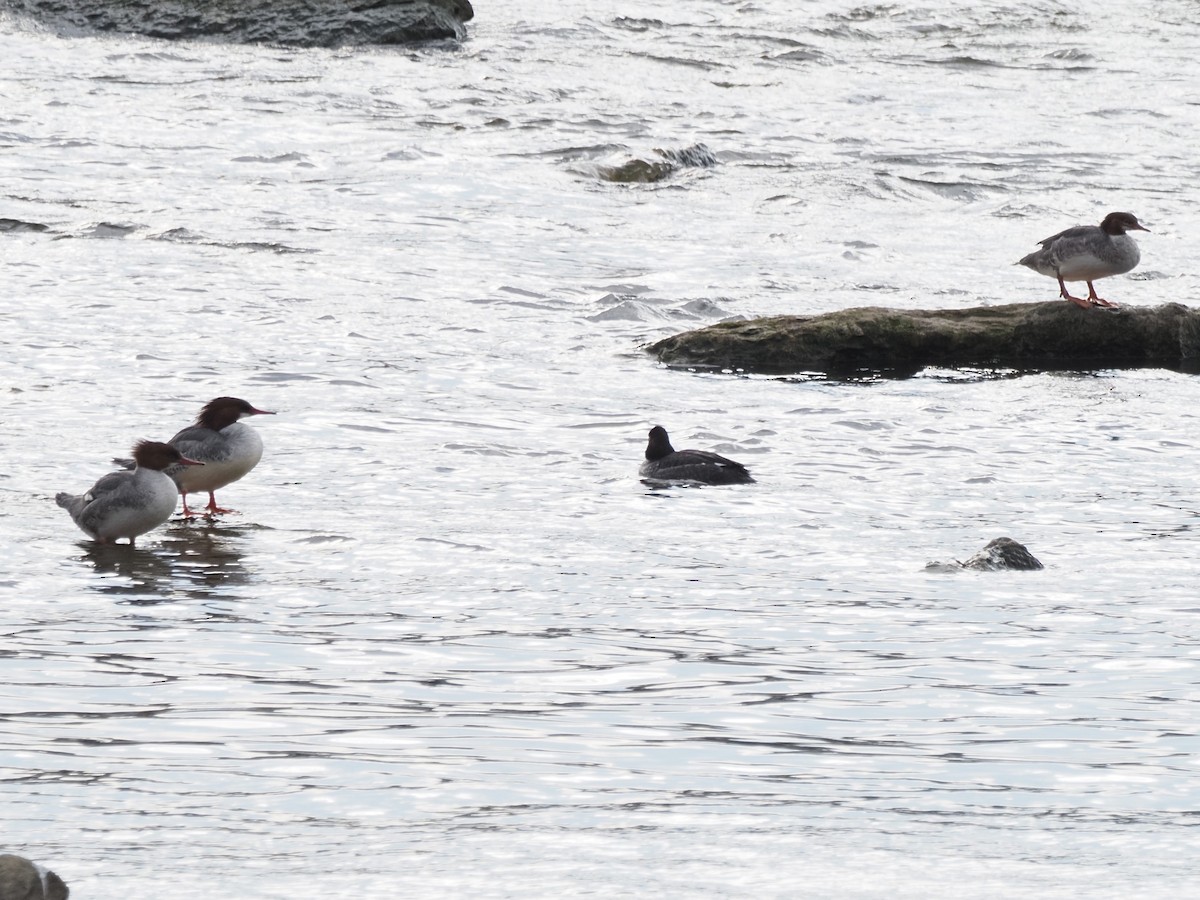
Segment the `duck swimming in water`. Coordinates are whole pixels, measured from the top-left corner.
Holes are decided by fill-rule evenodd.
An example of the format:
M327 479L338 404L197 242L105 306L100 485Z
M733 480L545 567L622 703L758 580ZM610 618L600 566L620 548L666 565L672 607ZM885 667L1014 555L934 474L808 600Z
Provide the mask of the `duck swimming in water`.
M1041 274L1058 279L1061 297L1085 309L1095 306L1113 308L1118 305L1097 296L1093 283L1096 279L1125 273L1133 269L1141 259L1137 243L1125 232L1133 230L1148 231L1131 212L1114 212L1107 214L1099 226L1074 226L1041 241L1041 249L1025 256L1018 262ZM1073 297L1066 288L1066 281L1085 281L1090 291L1087 298Z
M654 426L650 431L644 460L639 471L643 478L656 481L691 481L714 485L749 483L755 482L744 465L711 452L686 449L677 451L672 447L667 431L661 426Z

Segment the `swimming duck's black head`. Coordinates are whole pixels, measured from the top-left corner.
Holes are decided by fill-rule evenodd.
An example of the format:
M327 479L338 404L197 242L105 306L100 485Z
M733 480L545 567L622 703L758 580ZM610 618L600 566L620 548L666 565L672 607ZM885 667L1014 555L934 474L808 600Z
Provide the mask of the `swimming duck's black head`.
M675 452L670 442L667 431L661 426L655 426L650 430L648 443L645 454L646 460L655 461Z
M1108 214L1100 224L1101 229L1106 233L1113 236L1123 235L1130 230L1150 231L1140 224L1138 220L1133 214L1126 212L1114 212Z

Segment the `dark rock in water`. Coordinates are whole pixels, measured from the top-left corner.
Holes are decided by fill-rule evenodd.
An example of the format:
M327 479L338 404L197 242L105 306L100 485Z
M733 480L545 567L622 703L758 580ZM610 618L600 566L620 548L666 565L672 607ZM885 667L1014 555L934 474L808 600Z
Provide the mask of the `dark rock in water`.
M308 47L329 47L359 44L392 44L465 37L464 23L474 16L469 0L0 0L0 10L24 15L46 27L62 32L117 32L171 40L216 39L240 43L257 42Z
M664 363L715 367L780 374L811 372L842 376L866 371L904 377L928 367L969 367L1044 370L1155 367L1187 371L1200 371L1200 311L1175 303L1152 307L1124 307L1114 310L1085 310L1066 302L1043 302L942 310L904 310L875 307L854 308L815 316L779 316L715 324L660 340L646 348Z
M1025 546L1011 538L1001 537L990 541L985 547L962 564L963 567L984 571L1009 570L1039 570L1044 568L1043 564L1031 554Z
M678 166L706 168L717 165L717 158L705 144L699 143L679 150L666 150L656 148L655 152L669 161L675 162Z
M23 857L9 854L0 854L0 900L66 900L69 896L69 889L55 873L42 869Z
M27 222L9 218L0 218L0 233L40 232L44 232L48 230L48 226L40 223Z
M951 571L965 568L983 571L1017 570L1024 571L1039 570L1044 568L1043 564L1031 554L1025 546L1010 538L1002 537L991 541L981 550L965 562L955 562L950 564L936 563L927 564L926 569L942 571Z
M650 183L664 180L679 169L685 167L711 167L717 164L716 158L704 144L698 144L679 150L667 150L656 148L654 152L658 158L648 160L634 159L617 166L601 166L597 169L602 179L617 183Z
M135 224L104 222L99 222L80 231L78 236L83 237L101 239L122 239L140 230L145 226Z

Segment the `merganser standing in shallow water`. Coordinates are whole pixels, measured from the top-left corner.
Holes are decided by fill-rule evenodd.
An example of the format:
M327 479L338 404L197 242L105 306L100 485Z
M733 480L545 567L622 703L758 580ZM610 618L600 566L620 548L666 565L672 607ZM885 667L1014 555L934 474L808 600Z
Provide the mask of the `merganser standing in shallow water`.
M717 485L755 482L744 465L711 452L688 449L677 451L672 447L667 431L661 426L654 426L650 431L645 457L639 471L643 478L659 481L685 480Z
M88 491L80 496L59 492L55 498L57 505L67 510L79 528L101 544L113 542L122 537L128 538L130 546L134 546L136 537L166 522L174 510L178 491L175 482L163 471L171 467L201 467L203 463L187 457L171 444L143 440L133 447L133 471L112 472L104 476Z
M1099 226L1075 226L1041 241L1041 249L1022 258L1019 263L1049 277L1056 277L1060 286L1060 296L1085 309L1094 306L1116 308L1116 304L1098 297L1092 282L1100 278L1126 273L1134 268L1140 260L1140 252L1134 240L1125 233L1131 230L1148 231L1133 214L1125 212L1108 213ZM1085 281L1090 289L1087 299L1070 296L1065 281Z
M217 507L215 491L240 479L252 470L261 459L263 445L257 431L238 420L249 416L275 414L254 407L245 400L231 397L217 397L203 407L194 424L180 431L168 442L186 456L204 463L204 468L185 468L170 471L183 498L183 515L191 518L192 513L187 504L187 493L204 491L209 493L208 514L228 513L234 510Z

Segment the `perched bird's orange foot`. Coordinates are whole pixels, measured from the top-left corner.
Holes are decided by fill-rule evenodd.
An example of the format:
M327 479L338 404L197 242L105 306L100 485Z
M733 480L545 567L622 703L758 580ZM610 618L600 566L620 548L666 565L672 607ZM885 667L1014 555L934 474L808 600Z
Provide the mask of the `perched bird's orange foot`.
M206 507L207 515L210 516L224 514L236 513L237 511L233 509L220 507L216 504L215 495L210 492L210 501Z
M1117 304L1111 302L1099 297L1096 292L1094 286L1091 281L1088 281L1089 294L1087 299L1093 306L1108 308L1117 308Z

